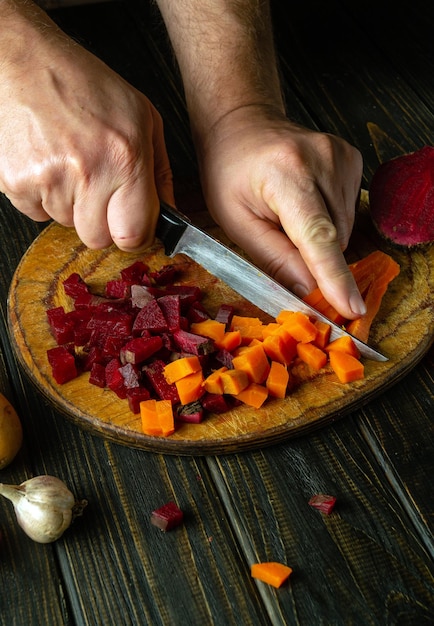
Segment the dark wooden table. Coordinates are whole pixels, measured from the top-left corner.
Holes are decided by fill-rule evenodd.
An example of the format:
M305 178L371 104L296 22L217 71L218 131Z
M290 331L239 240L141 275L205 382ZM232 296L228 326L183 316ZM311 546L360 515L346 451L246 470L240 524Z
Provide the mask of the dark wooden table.
M360 410L315 433L268 449L216 457L182 457L161 455L117 445L82 431L58 413L34 390L18 366L7 335L6 308L8 288L18 261L42 228L16 212L3 197L0 215L1 261L0 390L14 403L23 421L26 442L14 463L0 473L0 482L19 483L33 475L48 473L63 479L77 495L90 501L85 513L56 544L36 545L21 532L8 501L0 501L0 622L2 626L108 624L196 625L213 624L389 625L420 626L434 624L434 540L433 349L401 382ZM434 59L432 54L433 12L429 2L414 0L399 4L367 0L357 3L340 1L291 3L291 16L283 2L272 2L289 114L303 124L342 135L360 148L365 160L365 187L380 162L434 142ZM52 11L57 21L150 97L165 117L168 146L178 187L196 184L196 168L180 86L155 12L132 1ZM278 590L252 581L248 567L256 560L279 560L294 567L290 583ZM150 511L173 498L187 514L182 528L164 534L149 524ZM330 492L339 498L335 512L326 518L306 505L311 493Z

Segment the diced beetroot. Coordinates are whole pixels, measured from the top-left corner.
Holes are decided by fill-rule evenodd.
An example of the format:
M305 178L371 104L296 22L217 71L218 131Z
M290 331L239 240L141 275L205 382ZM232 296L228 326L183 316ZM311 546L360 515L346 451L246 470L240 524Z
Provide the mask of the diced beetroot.
M126 389L130 389L134 388L139 387L140 383L139 379L140 375L139 371L136 366L131 363L127 363L121 366L119 370L124 380L123 381L124 386Z
M225 395L208 393L205 393L202 397L200 401L203 407L207 412L219 414L224 413L232 409L234 405Z
M168 330L171 332L180 328L181 322L181 317L180 296L176 294L170 294L158 298L158 304L160 307L167 323Z
M214 355L214 359L219 363L219 366L224 366L228 368L229 369L233 369L233 357L231 353L227 350L225 349L221 349Z
M132 306L140 309L144 307L150 300L154 298L147 287L143 285L137 285L133 284L131 287L131 300Z
M149 271L149 275L156 285L162 286L163 285L171 285L175 281L178 271L176 267L172 265L166 265L156 271L150 272Z
M105 369L106 385L120 397L120 398L125 399L126 397L126 389L124 385L124 378L120 371L121 363L118 358L114 358L106 365Z
M140 402L150 399L150 394L149 390L142 386L137 386L139 387L134 387L127 390L126 394L129 406L130 411L134 414L140 413Z
M51 332L54 338L59 345L74 341L74 320L67 316L63 307L59 306L48 310L46 312Z
M183 285L173 285L166 287L165 294L180 295L181 309L182 311L186 311L191 304L202 299L202 292L200 288L195 286Z
M370 210L373 221L380 234L397 245L408 247L430 244L434 239L434 146L426 146L415 152L397 157L384 163L378 167L372 179L369 192Z
M309 505L327 515L331 513L335 505L336 501L336 497L324 494L316 494L310 498L308 503Z
M178 404L180 401L178 392L175 384L169 384L166 380L163 371L165 366L165 362L160 360L156 360L143 368L143 371L155 392L160 399L169 400L174 404Z
M58 384L63 384L77 377L78 373L75 357L66 346L58 346L47 350L47 355L49 363L52 369L52 375Z
M91 371L92 367L95 363L102 364L104 360L101 348L96 346L92 346L89 350L87 354L81 359L81 367L82 371Z
M106 283L105 290L105 296L109 298L125 298L130 297L131 293L131 286L129 282L122 280L111 280Z
M215 320L225 324L228 329L234 314L234 307L230 305L226 304L222 304L219 309L215 317Z
M190 324L199 322L204 321L210 318L210 316L201 302L195 300L189 307L186 314L187 319Z
M149 267L142 261L138 260L129 266L121 270L120 274L122 279L127 282L131 285L135 284L138 285L142 284L143 276L147 274Z
M202 422L204 415L204 409L200 402L196 401L185 405L180 406L176 413L176 419L183 422L190 423L198 423Z
M129 340L131 336L126 337L122 335L109 335L104 338L102 349L102 353L103 357L107 359L119 356L123 347Z
M163 347L163 341L161 336L157 336L145 337L139 337L132 339L125 344L120 351L120 358L122 363L128 363L137 364L142 363Z
M180 329L173 333L173 337L176 344L181 351L190 354L200 355L203 354L209 354L215 350L214 342L211 339Z
M78 273L72 273L68 278L63 281L63 285L65 294L71 297L75 300L79 296L88 294L89 290L88 286Z
M103 389L106 385L105 366L98 362L94 362L91 367L90 371L89 382L90 383Z
M150 330L151 332L158 333L167 331L168 329L166 320L156 298L153 298L140 310L135 319L133 326L133 334L137 335L143 330Z
M90 319L86 327L91 330L97 330L102 336L106 337L109 335L121 335L126 337L130 335L132 331L132 327L133 315L113 309L109 310L100 310Z
M181 509L173 502L168 502L168 503L153 511L151 515L151 524L163 531L168 531L182 524L184 515Z

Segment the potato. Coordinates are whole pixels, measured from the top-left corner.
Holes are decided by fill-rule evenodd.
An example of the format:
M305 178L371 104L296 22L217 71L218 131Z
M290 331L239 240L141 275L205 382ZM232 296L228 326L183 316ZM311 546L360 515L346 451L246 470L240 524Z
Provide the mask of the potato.
M21 422L14 408L3 394L0 393L0 470L3 469L11 463L22 446L23 434Z

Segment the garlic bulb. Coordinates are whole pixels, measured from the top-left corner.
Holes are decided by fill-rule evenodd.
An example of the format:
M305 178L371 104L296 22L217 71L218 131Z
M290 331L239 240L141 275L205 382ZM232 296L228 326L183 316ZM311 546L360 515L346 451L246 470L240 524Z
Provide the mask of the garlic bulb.
M74 518L81 513L88 502L84 500L78 503L71 492L61 480L55 477L47 475L41 475L28 480L19 485L8 485L0 484L0 493L13 503L18 523L24 531L30 538L39 543L49 543L57 540L70 525Z

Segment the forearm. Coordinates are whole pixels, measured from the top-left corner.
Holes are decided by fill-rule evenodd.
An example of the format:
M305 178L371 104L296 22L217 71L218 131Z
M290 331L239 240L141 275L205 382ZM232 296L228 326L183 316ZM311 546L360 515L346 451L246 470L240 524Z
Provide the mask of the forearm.
M241 108L248 106L270 107L284 112L279 80L276 64L268 2L263 0L157 0L171 40L181 70L194 138L199 143L223 117Z

